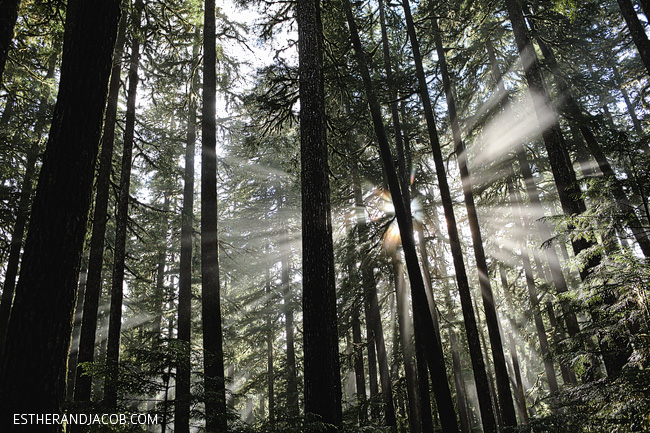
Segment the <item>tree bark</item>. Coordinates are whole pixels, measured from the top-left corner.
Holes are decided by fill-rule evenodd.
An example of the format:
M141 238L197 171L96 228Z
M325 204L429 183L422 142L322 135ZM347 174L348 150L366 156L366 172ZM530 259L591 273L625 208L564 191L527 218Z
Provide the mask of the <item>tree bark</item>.
M84 236L91 195L93 171L97 154L113 48L120 11L119 0L109 0L97 3L84 2L78 5L77 13L66 20L66 32L80 33L85 36L65 45L58 96L32 211L5 347L0 365L0 423L8 427L7 432L24 430L6 418L15 413L61 413L61 405L65 390L66 365ZM57 432L60 426L45 426L42 431Z
M134 140L137 88L139 79L138 72L140 53L140 18L144 6L142 0L136 0L133 15L133 36L130 59L126 119L123 144L122 160L116 218L116 229L112 278L110 308L106 363L108 371L104 388L104 402L107 408L117 408L118 380L118 370L122 314L123 292L126 251L126 238L132 159L132 155Z
M76 370L74 400L80 402L90 402L92 385L92 376L83 375L83 369L79 364L94 361L99 304L102 286L102 272L104 261L104 245L108 213L108 205L116 122L120 85L120 76L123 51L126 38L127 15L126 10L127 1L122 1L124 11L118 25L118 31L113 58L107 105L99 159L99 170L96 183L95 204L93 214L93 225L90 243L90 251L84 299L84 305L79 344L78 365ZM72 426L72 431L79 431L80 427Z
M319 0L298 0L296 17L298 24L299 70L301 165L302 198L303 272L303 299L304 390L305 412L317 415L324 422L330 425L325 431L337 431L342 424L341 387L338 348L336 301L330 203L330 192L325 120L322 36L322 27Z
M194 167L196 136L196 100L195 93L198 88L198 71L191 79L191 85L188 94L188 114L185 156L183 202L181 221L181 245L179 269L178 326L177 336L180 347L180 355L177 363L175 401L174 431L178 433L189 433L191 389L191 342L192 294L192 268L194 201ZM198 25L195 30L192 61L193 65L192 71L197 71L200 36L200 30Z
M202 133L201 194L201 252L202 308L204 364L205 413L206 417L206 430L210 433L225 433L227 429L225 384L219 272L217 193L216 115L216 13L214 0L206 0L204 20L204 47Z

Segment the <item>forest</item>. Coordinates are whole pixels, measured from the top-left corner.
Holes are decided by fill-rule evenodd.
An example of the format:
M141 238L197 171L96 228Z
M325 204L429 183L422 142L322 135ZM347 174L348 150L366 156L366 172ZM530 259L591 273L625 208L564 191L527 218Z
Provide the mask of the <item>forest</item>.
M386 433L645 432L650 430L650 8L649 0L233 0L0 0L0 432Z

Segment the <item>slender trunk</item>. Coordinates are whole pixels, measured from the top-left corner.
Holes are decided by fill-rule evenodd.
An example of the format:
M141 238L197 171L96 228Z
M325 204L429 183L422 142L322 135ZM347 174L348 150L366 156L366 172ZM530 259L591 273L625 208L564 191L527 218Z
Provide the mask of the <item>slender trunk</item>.
M7 326L9 321L16 280L18 273L20 256L25 231L29 217L29 210L36 172L42 137L47 125L46 114L48 107L49 90L40 100L36 122L34 126L34 139L27 153L23 183L18 202L17 214L11 237L9 255L6 267L5 277L0 305L0 357L5 343ZM59 57L59 44L55 43L52 53L49 58L47 74L43 77L47 80L54 77L57 61ZM13 110L13 103L9 97L0 124L6 125Z
M65 44L58 97L32 209L19 278L0 367L0 422L7 432L25 430L11 422L8 417L14 413L60 413L65 389L66 366L82 248L91 196L93 171L98 148L112 53L120 11L119 0L108 0L98 3L80 2L76 13L66 19L66 33L84 34L73 45ZM43 426L41 431L56 432L61 430L60 425Z
M219 272L217 193L216 115L216 21L215 0L206 0L204 20L204 53L203 86L201 188L201 271L202 293L202 312L206 430L211 433L225 433L227 429L225 383Z
M175 433L189 433L191 389L191 360L192 278L193 230L194 210L194 167L196 136L196 102L195 93L198 87L198 76L197 67L200 38L200 29L197 25L195 30L193 50L193 70L195 74L191 80L191 85L188 95L189 100L185 157L183 203L181 219L181 245L179 269L178 318L178 328L177 337L180 344L180 354L176 368L176 377L174 429Z
M402 264L398 260L396 256L393 255L392 262L395 278L397 309L400 340L403 355L408 401L409 424L411 433L421 433L422 427L420 413L418 389L418 378L413 347L413 332L408 311L408 300L405 288L405 284Z
M78 364L94 361L99 304L102 287L102 271L104 263L104 245L108 213L108 206L116 121L120 86L120 76L123 51L126 38L127 15L126 8L128 1L122 1L123 13L118 26L118 33L114 51L106 112L99 159L99 170L96 183L95 204L93 214L93 225L90 243L90 251L84 300L84 307L80 335L78 358ZM92 377L84 374L83 368L78 365L76 370L74 400L81 402L90 402L92 385ZM81 426L72 426L71 429L76 432L80 431Z
M132 161L132 153L134 141L136 99L138 82L138 69L140 54L140 19L143 7L143 0L136 0L133 15L134 26L130 60L126 119L119 192L117 204L116 223L116 233L112 276L111 297L107 351L107 361L108 373L104 389L104 402L108 408L117 408L118 378L118 371L123 295L123 288L126 252L126 236L128 217L128 210Z
M342 425L341 384L339 363L335 283L330 203L329 173L325 121L322 32L319 0L298 0L296 18L298 23L300 120L302 201L303 269L303 323L305 412L319 415L323 421L334 426L325 431L336 431Z
M639 20L633 4L631 0L617 0L622 15L626 23L631 35L640 55L641 59L650 75L650 41L647 36L643 26Z
M480 403L482 424L486 433L495 432L497 428L494 413L489 394L486 371L481 351L477 325L472 305L469 283L466 272L460 240L449 187L446 175L445 165L436 128L433 110L429 96L426 78L422 64L422 58L408 0L403 0L403 4L409 37L413 53L419 87L419 93L422 103L435 165L450 241L452 256L454 264L468 341L473 371Z
M370 401L374 402L379 392L379 385L377 379L377 363L376 346L374 336L374 332L371 325L370 313L366 303L364 303L365 311L364 311L366 319L366 336L368 355L368 369L369 383ZM378 405L372 404L370 408L370 416L372 420L379 421L380 417L380 409Z
M348 23L357 60L364 84L366 95L379 145L379 149L395 210L410 281L412 299L414 310L414 325L416 348L421 344L426 347L429 371L433 384L440 418L443 429L450 433L458 431L457 421L447 377L443 354L440 349L440 343L437 339L432 318L427 306L426 293L418 261L413 234L412 225L404 203L399 180L394 166L386 133L383 123L380 106L375 94L349 1L345 1L344 5Z
M462 138L457 113L455 100L437 19L433 17L432 21L437 54L451 122L453 140L459 166L464 197L472 239L473 246L479 277L479 282L495 371L495 376L498 393L498 405L500 409L501 420L505 428L512 428L517 425L516 416L509 381L502 341L499 329L499 322L494 300L478 217L473 194L473 188L469 170L467 153Z
M4 0L0 2L0 83L2 83L2 77L5 67L10 47L14 37L14 29L18 15L18 11L21 1L22 0Z
M553 328L552 335L555 346L559 346L563 337L563 330L559 322L556 317L553 305L551 302L547 302L546 307L549 318L550 325ZM577 379L573 371L564 363L560 361L561 374L565 385L577 385Z

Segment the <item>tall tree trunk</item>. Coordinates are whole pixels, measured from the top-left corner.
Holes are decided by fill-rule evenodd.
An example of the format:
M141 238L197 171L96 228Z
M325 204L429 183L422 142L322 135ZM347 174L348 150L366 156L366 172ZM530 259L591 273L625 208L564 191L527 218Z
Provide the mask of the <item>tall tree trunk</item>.
M201 250L202 306L204 365L204 375L206 430L210 433L225 433L227 429L223 342L222 337L218 239L217 198L216 109L216 21L215 0L206 0L204 20L204 47L202 133L201 194Z
M498 401L502 423L505 428L514 428L517 424L515 411L510 388L507 369L501 336L499 330L499 322L494 300L478 217L473 194L473 188L468 165L468 159L459 124L454 96L437 18L432 18L432 23L437 54L451 123L453 140L459 166L463 191L479 278L479 282L494 364Z
M405 206L400 186L400 182L395 169L385 129L383 123L380 106L375 94L350 3L343 2L357 60L364 84L366 96L379 146L380 154L394 205L411 286L411 292L414 309L414 325L416 348L420 344L427 349L426 357L432 382L435 384L434 389L442 428L449 433L458 431L457 421L446 373L446 368L440 343L437 338L431 316L427 304L426 293L418 261L411 222Z
M0 367L0 421L7 432L23 430L20 426L14 426L9 417L15 413L61 413L61 405L65 390L66 365L83 242L91 196L93 171L97 153L112 54L120 11L118 0L109 0L97 3L81 2L75 15L66 20L66 32L84 34L73 45L65 44L58 98L32 210L19 279ZM60 426L43 426L42 431L59 432Z
M132 161L132 153L134 141L136 101L138 81L138 69L140 54L140 19L144 5L142 0L136 0L132 17L133 31L129 71L129 81L126 118L119 189L116 218L116 231L112 277L110 311L106 361L108 369L104 390L104 402L108 408L117 408L117 394L118 370L123 298L123 289L126 253L126 237Z
M525 396L521 375L521 371L519 363L519 359L517 353L517 348L513 337L511 333L507 336L509 337L510 351L516 382L516 386L519 406L520 410L521 418L521 422L524 424L528 424L529 421Z
M322 38L322 27L319 0L298 0L296 17L298 21L300 120L302 201L303 309L304 383L305 413L317 414L322 421L331 425L326 431L336 431L342 425L341 384L338 349L337 318L330 202L330 192L325 120Z
M180 354L176 368L176 377L174 429L175 433L189 433L191 389L191 359L192 275L193 229L194 211L194 168L196 133L196 100L195 93L198 87L198 71L191 79L192 84L188 93L188 113L184 176L183 204L181 219L181 245L179 269L178 320L178 331L177 336L180 346ZM200 29L197 25L195 29L193 52L193 71L197 71L200 36Z
M128 1L122 1L123 14L119 22L117 38L114 51L106 112L99 159L99 168L96 184L95 202L93 214L93 225L90 243L90 251L84 299L84 305L79 344L78 359L78 365L76 369L74 400L80 402L87 402L91 400L92 376L84 375L84 371L80 364L94 361L95 348L99 302L102 288L102 271L104 263L104 245L108 213L108 206L116 123L119 95L122 58L126 36ZM70 428L76 432L81 430L80 426L74 425Z
M22 189L19 196L17 214L11 238L9 254L7 262L0 306L0 357L5 343L7 329L19 266L20 253L23 245L23 239L29 216L30 203L40 150L42 136L47 125L46 114L48 107L49 90L46 86L45 93L39 102L39 106L34 127L34 139L27 153ZM56 41L48 61L47 72L44 79L48 80L54 78L59 52L60 44ZM0 128L6 125L13 111L11 98L8 98L7 105L3 114Z
M3 82L2 77L8 56L10 46L14 37L14 29L18 15L18 11L21 1L22 0L1 0L0 3L0 83Z
M478 330L472 304L468 278L466 272L461 245L455 218L451 196L447 180L445 167L435 123L434 115L428 91L427 83L422 64L422 58L408 0L403 0L407 29L412 48L419 88L419 93L423 106L429 139L433 154L436 172L445 215L447 223L452 255L454 264L468 341L473 372L480 404L482 424L486 433L496 432L497 427L493 408L490 399L484 362L481 352Z
M622 15L626 23L631 35L640 55L641 59L650 75L650 41L646 34L643 26L639 20L633 4L631 0L617 0Z

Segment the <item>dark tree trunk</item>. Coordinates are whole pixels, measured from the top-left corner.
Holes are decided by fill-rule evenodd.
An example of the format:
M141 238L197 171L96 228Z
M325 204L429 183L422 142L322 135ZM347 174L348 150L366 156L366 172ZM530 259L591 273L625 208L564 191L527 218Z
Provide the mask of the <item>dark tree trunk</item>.
M161 225L158 240L159 246L156 269L156 280L152 298L155 303L153 313L154 317L151 326L150 336L152 344L152 349L157 350L159 347L160 339L163 337L161 333L162 327L162 318L166 299L165 294L165 286L164 282L167 250L167 236L169 229L169 222L168 218L169 206L169 194L166 190L163 194L164 200L162 210L162 215L163 220Z
M546 306L547 313L549 317L549 322L551 327L553 328L552 335L555 346L558 347L562 340L564 335L563 330L558 321L555 314L554 308L552 302L547 301ZM577 385L577 379L573 371L564 363L560 361L561 374L565 385L571 384L572 385Z
M193 230L194 208L194 168L196 133L196 102L195 93L198 86L198 71L191 79L192 84L188 93L189 104L185 156L183 203L181 219L181 245L179 271L178 320L178 331L177 336L181 350L177 365L176 381L174 429L175 433L189 433L190 412L191 364L192 271ZM193 53L193 71L197 70L198 57L200 38L200 30L198 25L195 30Z
M303 278L303 299L304 388L305 412L318 415L322 421L333 426L326 431L335 431L342 425L341 384L339 362L333 251L330 206L330 193L325 118L322 43L322 29L319 0L298 0L296 17L298 24L299 47L301 167L302 194Z
M474 200L473 188L469 170L467 154L461 134L460 126L457 115L456 105L442 41L437 19L435 18L431 21L433 26L436 49L451 122L453 140L459 166L463 191L479 278L479 282L487 325L495 372L498 402L502 423L505 428L514 428L517 424L515 411L509 384L509 380L501 336L499 329L499 322L494 300L478 217Z
M617 0L622 15L627 25L633 40L639 52L641 59L650 75L650 41L646 34L643 26L639 20L633 4L631 0ZM645 3L643 6L648 6ZM645 7L644 8L644 12L646 12Z
M405 206L400 186L400 182L395 169L385 129L383 123L380 106L375 94L351 7L349 1L343 2L357 60L364 85L366 96L379 146L380 155L391 194L400 232L402 244L411 285L411 292L414 309L414 325L416 348L420 344L427 349L427 361L432 381L435 385L434 390L442 426L445 431L450 433L458 431L457 421L446 373L446 368L439 340L436 335L431 315L428 308L426 294L417 256L411 222Z
M205 0L204 45L202 143L201 186L201 253L203 338L204 360L204 375L206 430L210 433L226 433L227 427L223 344L222 337L218 239L217 202L216 108L216 13L214 0Z
M10 46L14 37L14 28L18 15L18 11L21 1L22 0L0 0L0 83L2 83L2 77L8 56Z
M426 77L424 73L418 41L408 0L403 0L403 4L409 37L413 53L419 87L419 92L424 110L430 144L432 149L441 197L445 214L460 297L474 375L478 393L483 427L486 433L496 432L496 422L487 384L488 380L481 351L478 330L472 304L469 283L466 272L460 240L453 208L453 204L446 176L446 171L435 123L434 115L428 91Z
M66 21L66 32L84 34L70 44L65 44L58 98L32 210L30 223L5 346L0 366L0 421L10 433L24 428L13 426L7 417L14 413L61 413L61 404L65 391L66 366L77 287L81 254L91 196L93 171L97 153L113 48L120 11L118 0L109 0L97 3L82 2L78 7L77 13ZM42 431L60 432L60 426L45 426Z
M117 408L117 388L123 296L123 289L126 253L126 239L130 185L135 124L137 87L139 79L138 74L138 69L140 54L140 19L143 7L143 0L136 0L133 15L133 32L129 71L129 80L126 118L119 189L116 218L116 232L111 287L111 295L106 363L108 368L108 372L104 388L104 403L109 408Z
M93 214L93 225L90 243L90 251L84 300L84 307L80 335L78 358L78 364L94 361L94 357L97 327L98 310L102 285L102 272L104 261L104 245L108 213L108 206L116 121L120 86L120 76L123 50L126 38L127 14L125 9L118 26L118 31L113 58L107 105L99 161L99 170L96 182L95 204ZM85 402L91 401L92 377L83 374L83 368L79 366L76 368L74 401ZM79 432L80 426L71 426L72 430ZM128 5L128 1L122 1L123 9Z
M521 418L521 422L524 424L528 424L529 421L525 396L521 374L521 371L519 363L519 359L517 353L517 348L512 334L509 334L510 353L511 355L514 373L516 381L516 386Z

